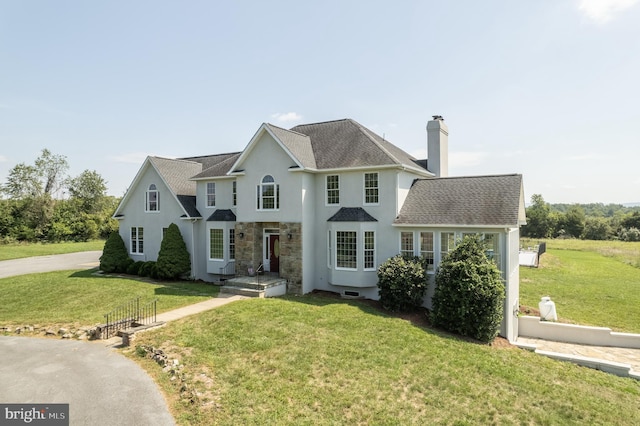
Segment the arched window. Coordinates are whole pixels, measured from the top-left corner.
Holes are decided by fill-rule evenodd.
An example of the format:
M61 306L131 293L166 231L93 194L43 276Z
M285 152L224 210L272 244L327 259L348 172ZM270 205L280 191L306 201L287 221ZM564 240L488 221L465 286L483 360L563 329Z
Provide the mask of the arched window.
M151 184L148 189L146 193L146 211L159 211L159 192L155 184Z
M270 174L263 177L261 183L257 187L257 210L275 210L279 209L279 184L276 184L274 179Z

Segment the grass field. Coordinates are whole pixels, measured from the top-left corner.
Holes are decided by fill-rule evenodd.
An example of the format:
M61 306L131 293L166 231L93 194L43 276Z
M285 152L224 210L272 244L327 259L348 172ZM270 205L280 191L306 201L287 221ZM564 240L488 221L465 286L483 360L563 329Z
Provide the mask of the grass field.
M71 242L44 244L12 244L0 245L0 261L27 257L69 253L85 251L103 251L105 240L96 240L87 242Z
M135 345L150 345L163 350L185 366L180 372L186 381L174 380L150 359L138 357L133 347L128 354L143 365L164 389L177 422L182 425L247 424L537 424L640 424L640 382L553 360L520 349L488 346L467 342L384 314L366 304L312 296L240 301L136 336Z
M92 275L93 269L84 271L65 271L26 275L0 279L0 288L2 292L2 303L0 303L0 325L25 325L29 324L78 326L85 325L93 325L104 322L104 314L134 298L140 296L142 302L158 299L158 313L206 300L218 294L218 287L201 283L181 282L163 282L153 283L131 278L100 276Z
M520 301L523 305L537 308L541 296L550 296L555 303L560 321L589 325L609 327L617 331L640 333L640 268L633 266L640 264L640 243L632 243L601 241L563 240L549 240L547 244L547 253L541 256L539 268L520 267Z

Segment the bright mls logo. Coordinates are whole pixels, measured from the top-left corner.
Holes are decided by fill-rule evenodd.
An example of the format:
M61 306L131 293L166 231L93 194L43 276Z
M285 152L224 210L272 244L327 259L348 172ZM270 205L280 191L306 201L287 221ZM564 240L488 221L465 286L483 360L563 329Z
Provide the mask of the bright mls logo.
M0 425L8 425L29 424L43 426L69 426L69 404L0 404Z

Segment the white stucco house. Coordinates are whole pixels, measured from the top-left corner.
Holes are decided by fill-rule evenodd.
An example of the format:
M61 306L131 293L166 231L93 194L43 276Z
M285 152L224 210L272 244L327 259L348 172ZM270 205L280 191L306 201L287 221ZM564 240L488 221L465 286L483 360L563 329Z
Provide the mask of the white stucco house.
M263 123L242 152L176 159L147 157L114 214L131 258L135 260L156 260L164 230L172 223L178 224L192 257L192 277L206 281L218 281L223 275L243 275L261 269L283 279L288 293L304 294L319 289L354 297L378 298L376 269L385 260L400 253L425 256L430 262L429 278L432 283L440 261L466 233L480 233L491 244L490 252L502 272L507 288L504 320L500 334L513 341L517 336L519 226L525 223L525 213L522 176L517 174L485 176L448 177L448 129L441 117L437 116L427 124L428 160L418 160L355 121L348 119L295 126L289 130ZM434 284L425 299L425 306L429 307Z

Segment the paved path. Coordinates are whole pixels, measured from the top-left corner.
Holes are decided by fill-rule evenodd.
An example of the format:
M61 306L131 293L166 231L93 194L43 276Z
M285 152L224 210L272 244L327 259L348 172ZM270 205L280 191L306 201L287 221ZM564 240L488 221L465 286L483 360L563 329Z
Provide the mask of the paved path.
M590 358L630 365L631 369L630 374L636 377L640 375L640 349L598 346L583 345L553 341L524 337L518 337L517 342L535 346L537 350L542 351L553 352L573 356Z
M62 270L83 269L87 269L95 267L99 265L99 259L102 254L102 251L88 251L84 252L55 255L41 256L10 260L0 261L0 278L2 278L33 273L38 273Z
M167 408L166 403L153 380L134 362L109 348L80 341L0 336L0 353L2 357L0 364L0 401L4 403L69 403L70 425L175 425L174 421Z
M170 311L162 313L157 315L157 321L167 322L183 318L195 314L210 310L229 303L248 298L245 296L222 293L217 297L198 303L190 305Z

